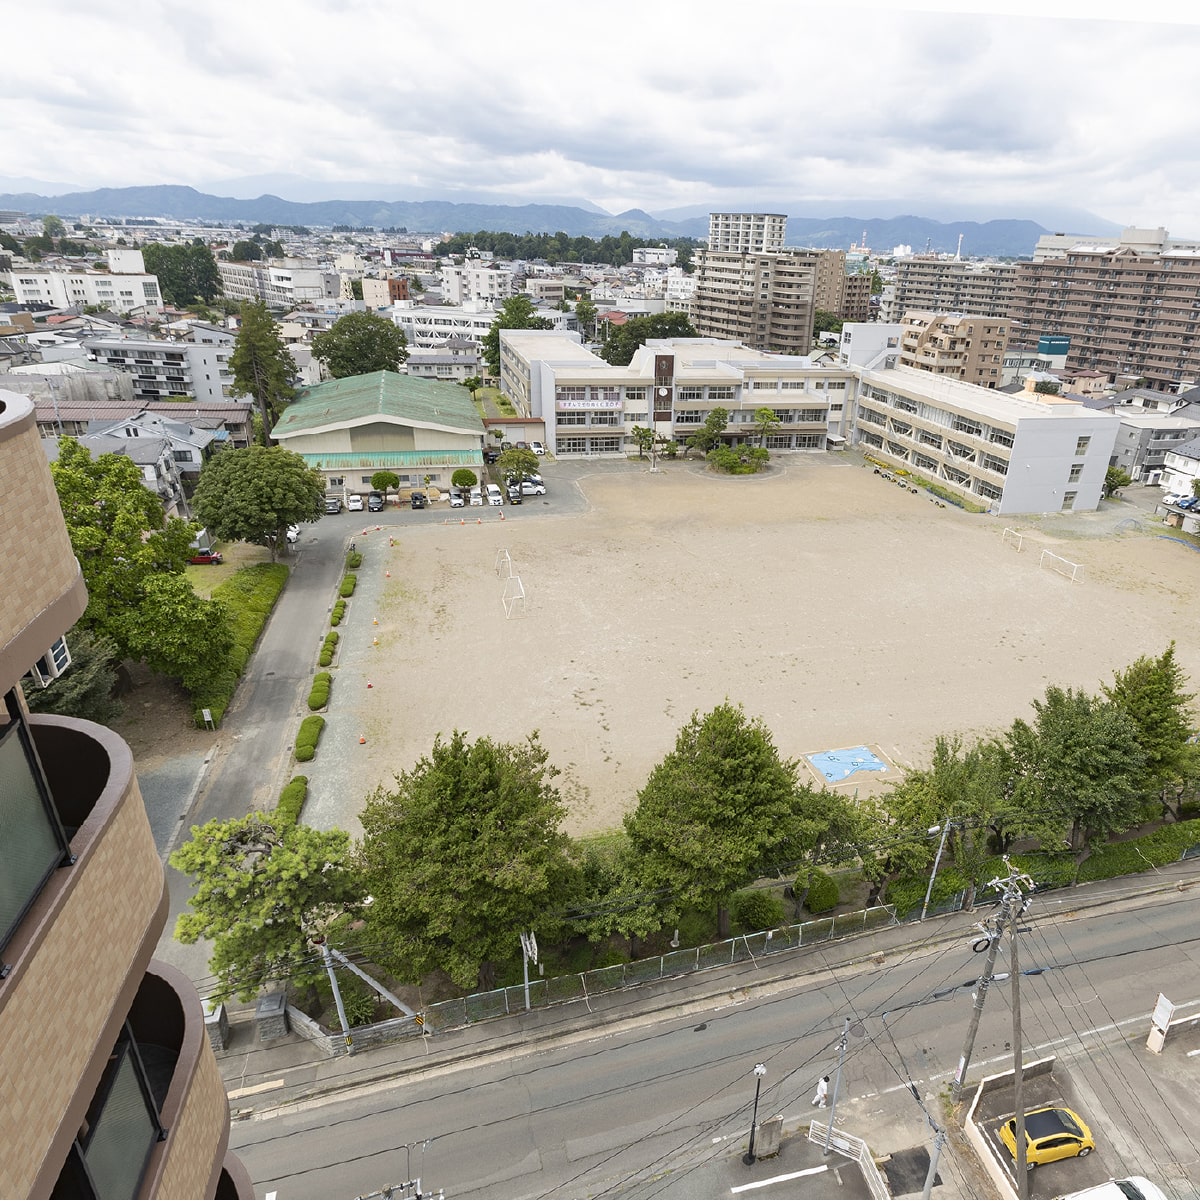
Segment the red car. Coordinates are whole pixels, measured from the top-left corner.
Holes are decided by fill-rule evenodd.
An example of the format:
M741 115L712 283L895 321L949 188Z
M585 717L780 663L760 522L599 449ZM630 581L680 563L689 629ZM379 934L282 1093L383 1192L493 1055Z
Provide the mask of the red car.
M218 565L222 563L222 557L220 553L214 551L209 548L200 548L189 558L189 563L198 565L209 564L213 564Z

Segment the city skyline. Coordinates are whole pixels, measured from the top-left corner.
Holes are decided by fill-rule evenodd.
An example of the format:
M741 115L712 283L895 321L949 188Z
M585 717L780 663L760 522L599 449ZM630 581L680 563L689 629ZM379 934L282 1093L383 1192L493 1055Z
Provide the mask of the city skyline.
M1179 236L1200 234L1192 203L1200 167L1186 152L1200 133L1189 90L1200 25L1156 2L1139 7L1139 22L1108 19L1117 6L1046 4L999 0L987 5L865 2L846 9L771 0L681 26L671 9L616 0L600 20L534 0L476 13L464 28L459 12L412 12L405 20L377 0L355 0L333 21L315 0L245 6L219 0L192 7L66 2L55 8L56 26L81 49L64 66L50 53L19 56L0 85L12 113L0 190L52 193L105 187L182 183L215 194L252 197L269 190L288 199L473 200L591 205L607 211L746 210L889 218L906 209L946 219L1026 216L1047 225L1050 213L1086 210L1119 225L1164 226Z

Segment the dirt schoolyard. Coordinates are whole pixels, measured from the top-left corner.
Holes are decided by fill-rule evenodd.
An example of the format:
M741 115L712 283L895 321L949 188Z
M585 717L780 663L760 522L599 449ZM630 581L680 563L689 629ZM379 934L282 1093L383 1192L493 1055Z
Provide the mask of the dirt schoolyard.
M518 740L537 729L557 768L573 835L614 828L691 714L729 699L765 721L783 755L794 757L866 744L892 766L887 774L854 773L841 788L875 791L907 766L924 764L937 734L1001 731L1052 683L1095 691L1140 655L1158 655L1177 637L1177 657L1194 686L1200 685L1200 640L1185 636L1200 574L1200 557L1117 501L1093 515L1008 520L964 513L888 483L857 457L794 457L759 478L721 478L692 463L588 472L581 464L548 465L549 507L500 520L501 509L444 510L426 523L371 534L340 653L328 726L313 764L307 821L357 832L362 798L427 753L439 732ZM506 550L525 592L506 618L497 555ZM1084 567L1076 583L1038 565L1044 547ZM581 489L575 514L557 514L553 502ZM1006 525L1024 531L1020 553L1001 538Z

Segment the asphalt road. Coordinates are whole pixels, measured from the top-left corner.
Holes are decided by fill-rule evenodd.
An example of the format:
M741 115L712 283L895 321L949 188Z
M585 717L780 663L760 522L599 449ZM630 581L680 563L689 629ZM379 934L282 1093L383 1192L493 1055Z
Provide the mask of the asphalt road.
M906 1094L911 1079L933 1114L960 1053L981 960L966 940L942 945L919 943L881 968L870 964L784 983L737 1004L687 1014L688 982L679 983L681 1009L559 1047L541 1043L467 1066L444 1065L415 1076L331 1096L235 1125L231 1139L260 1191L276 1189L281 1197L353 1197L420 1175L427 1193L441 1188L454 1197L726 1196L734 1179L757 1182L780 1172L770 1161L739 1168L750 1121L755 1062L767 1065L759 1115L782 1114L789 1125L813 1115L808 1102L816 1077L836 1070L836 1043L847 1015L859 1023L848 1043L837 1122L868 1139L886 1100L918 1107ZM1179 1195L1200 1194L1200 1151L1194 1129L1195 1058L1151 1057L1140 1048L1158 991L1193 1013L1200 1005L1200 946L1190 893L1167 893L1112 913L1065 916L1038 902L1022 940L1022 998L1026 1059L1056 1053L1097 1136L1097 1153L1037 1174L1034 1196L1045 1196L1117 1176L1139 1174L1170 1183ZM974 1050L972 1078L1011 1066L1011 1029L1007 986L992 988ZM835 1196L828 1172L754 1190L753 1196Z

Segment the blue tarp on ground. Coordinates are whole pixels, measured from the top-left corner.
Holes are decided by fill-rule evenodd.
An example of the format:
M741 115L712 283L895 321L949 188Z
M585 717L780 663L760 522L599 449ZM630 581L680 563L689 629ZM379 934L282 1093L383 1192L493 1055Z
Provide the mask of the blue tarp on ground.
M807 756L810 763L824 778L835 783L845 779L857 771L887 771L889 767L865 746L860 746L841 750L831 751Z

